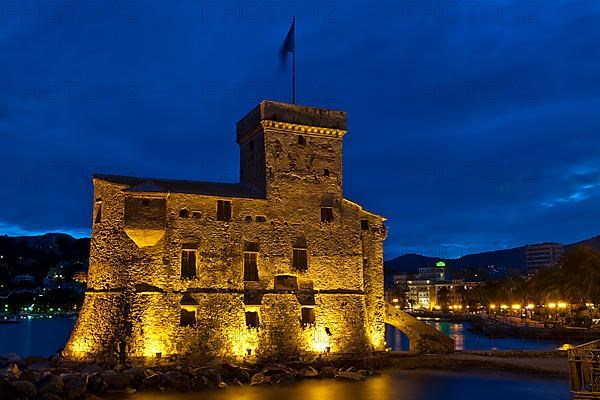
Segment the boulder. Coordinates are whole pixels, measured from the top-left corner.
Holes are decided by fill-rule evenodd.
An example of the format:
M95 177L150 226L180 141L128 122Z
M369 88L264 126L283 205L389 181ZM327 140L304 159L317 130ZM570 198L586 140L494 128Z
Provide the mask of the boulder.
M128 386L133 383L134 378L132 374L127 373L120 372L116 373L107 373L102 375L103 380L105 381L109 388L122 388Z
M294 369L290 368L289 368L282 364L271 364L263 368L261 372L265 375L268 376L276 375L274 374L281 375L286 374L292 371Z
M40 374L39 373L28 370L22 370L20 376L20 380L23 380L28 381L34 384L38 382L40 378Z
M156 390L160 388L163 383L164 379L163 375L156 373L155 374L148 376L142 380L142 381L139 387L142 390Z
M60 394L64 387L64 383L62 377L57 375L52 374L48 374L40 379L37 383L37 388L38 392L42 394L45 393Z
M191 382L193 391L196 391L208 388L210 385L208 378L202 375L197 375L192 378L192 382Z
M170 371L165 374L168 386L178 391L183 392L189 392L191 389L191 383L190 379L188 375L182 372L178 371Z
M260 385L267 384L271 383L270 377L265 375L261 372L260 372L253 375L250 382L250 385L254 386L256 385Z
M234 380L237 380L242 383L246 383L250 382L251 377L248 369L243 368L239 368L241 369L236 370Z
M289 372L291 373L279 374L275 374L271 376L271 383L274 384L280 384L291 383L295 381L296 377L296 373L294 372Z
M335 375L335 379L337 380L354 381L364 381L365 379L365 375L364 377L361 373L350 371L338 371Z
M88 379L87 390L98 393L104 392L108 387L108 386L102 377L102 374L99 372L95 372L89 375L88 374Z
M99 372L103 371L103 368L99 365L95 363L91 363L93 364L87 364L82 370L81 368L81 372L88 374L93 374L91 373Z
M82 396L85 392L87 387L88 377L89 376L76 373L69 373L67 374L63 374L62 377L64 384L64 398L67 400L73 400L77 399Z
M217 387L223 380L220 374L215 371L211 369L203 372L203 375L207 378L209 382L212 386Z
M133 377L133 381L137 383L141 382L144 379L148 376L152 374L153 373L147 374L147 370L145 368L139 367L133 367L131 368L126 370L125 373L129 374Z
M319 376L322 378L330 379L335 377L335 370L333 367L327 366L320 369Z
M28 381L22 380L18 380L10 382L10 387L12 394L14 394L16 398L34 398L37 394L37 390L34 384Z
M310 379L313 378L319 378L319 371L318 371L314 368L312 366L308 366L299 370L299 377L304 378Z

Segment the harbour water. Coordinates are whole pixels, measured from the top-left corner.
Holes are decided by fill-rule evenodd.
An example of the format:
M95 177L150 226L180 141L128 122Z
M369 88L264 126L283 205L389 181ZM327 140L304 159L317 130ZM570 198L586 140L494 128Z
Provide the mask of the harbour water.
M34 318L28 319L20 319L20 323L10 324L0 324L0 355L4 355L15 353L21 357L34 356L49 356L57 354L59 350L64 347L73 327L75 323L75 318Z
M15 353L23 357L35 355L48 356L56 354L58 350L63 348L75 323L75 319L67 318L33 318L31 319L23 319L17 324L0 324L0 354ZM457 350L490 350L494 349L505 350L549 350L559 348L565 343L549 340L542 340L518 338L489 338L468 331L469 323L436 322L432 324L438 329L454 339ZM409 347L408 339L399 331L392 327L386 327L386 340L388 347L396 351L407 351Z
M552 350L562 348L568 343L562 341L545 339L515 338L491 338L470 332L468 322L427 322L448 336L454 339L455 343L455 347L457 351L466 350ZM388 347L395 351L409 351L409 342L407 337L398 330L390 326L386 326L386 342Z
M489 400L521 400L552 400L567 399L569 395L567 379L494 372L477 373L469 372L429 371L425 370L413 371L385 370L382 375L359 383L352 383L329 380L311 380L282 386L266 387L231 387L226 390L204 391L201 397L206 400L274 400L335 399L358 400L458 400L482 398ZM51 356L64 346L74 324L74 319L34 318L22 320L20 324L0 324L0 355L16 353L23 357L34 355ZM490 339L468 332L468 324L440 322L435 326L454 338L459 349L475 350L504 349L550 349L558 347L556 342L520 339ZM132 396L132 400L192 400L200 398L198 394L142 392ZM394 350L408 350L408 340L397 330L389 328L386 333L387 344Z
M362 382L352 383L329 380L311 380L280 386L256 387L236 387L225 390L201 392L202 400L300 400L313 399L318 400L333 399L356 400L462 400L469 399L504 400L564 400L569 398L568 383L567 379L553 379L514 374L498 373L464 373L440 371L409 371L387 370L379 377L374 377ZM133 396L134 400L194 400L200 398L198 394L160 393L140 393Z

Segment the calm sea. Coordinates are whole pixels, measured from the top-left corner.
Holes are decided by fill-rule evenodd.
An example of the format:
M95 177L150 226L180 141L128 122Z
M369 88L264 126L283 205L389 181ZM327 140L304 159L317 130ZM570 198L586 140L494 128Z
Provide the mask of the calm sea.
M46 356L56 354L59 349L63 348L75 323L74 319L61 319L35 318L33 319L24 319L18 324L0 324L0 354L15 353L21 356L41 355ZM546 350L558 348L565 343L549 340L542 340L515 338L501 339L492 339L469 332L467 323L460 323L440 322L432 325L454 339L457 350L484 350L499 349L504 350L519 349ZM388 346L395 350L408 350L409 346L408 340L401 332L394 328L386 327L386 341Z
M188 394L170 393L139 393L132 396L133 400L312 400L476 400L480 399L491 400L565 400L569 398L568 379L547 379L520 374L478 373L462 373L434 371L410 371L386 370L381 377L374 377L362 382L352 383L329 380L311 380L282 386L254 387L232 387L227 389Z
M304 400L308 399L325 400L333 399L356 400L462 400L469 399L504 400L563 400L569 397L567 379L548 379L520 374L492 373L458 373L443 371L399 371L389 370L382 375L359 383L351 383L328 380L307 381L279 387L232 387L225 390L188 394L166 393L139 393L132 396L131 400L193 400L201 398L205 400ZM8 325L0 324L0 354L16 353L22 356L37 355L49 356L55 353L64 346L75 323L75 319L24 319L20 324ZM454 338L458 349L481 350L496 349L553 349L561 344L551 342L521 339L490 339L470 333L467 329L468 325L442 322L435 326ZM387 345L396 350L408 350L408 340L397 329L389 328L386 333Z

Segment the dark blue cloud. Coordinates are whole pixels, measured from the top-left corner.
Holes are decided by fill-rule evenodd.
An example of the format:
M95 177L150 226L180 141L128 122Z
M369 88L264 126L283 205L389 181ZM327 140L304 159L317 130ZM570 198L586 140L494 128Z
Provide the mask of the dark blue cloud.
M482 1L472 10L460 2L441 1L327 2L267 2L181 1L170 5L163 2L80 2L69 16L67 3L40 1L10 3L18 9L0 15L1 92L0 103L0 231L10 234L62 230L80 235L89 233L91 209L91 172L98 172L201 180L236 181L238 176L238 157L233 124L261 99L290 100L289 75L279 69L278 51L295 8L297 17L299 103L348 110L350 131L345 140L345 195L389 219L390 234L385 246L388 258L410 250L445 257L544 240L574 241L599 233L600 163L599 157L600 56L598 47L600 4L583 0L542 2ZM61 6L63 17L54 23L51 6ZM21 14L24 5L38 12ZM103 13L97 19L93 6Z

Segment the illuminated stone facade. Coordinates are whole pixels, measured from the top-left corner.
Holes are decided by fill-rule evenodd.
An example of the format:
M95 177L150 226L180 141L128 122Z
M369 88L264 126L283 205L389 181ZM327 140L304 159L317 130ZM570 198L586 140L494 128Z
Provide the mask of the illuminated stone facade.
M63 355L71 359L115 359L144 361L176 357L198 358L225 357L289 358L326 352L337 353L376 351L384 349L383 241L386 235L382 217L368 212L342 196L342 140L346 130L346 113L336 111L265 101L237 123L237 141L240 147L240 184L230 184L97 175L93 178L95 200L88 286L82 311Z

